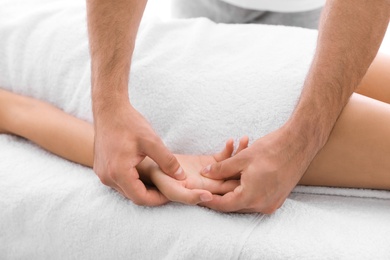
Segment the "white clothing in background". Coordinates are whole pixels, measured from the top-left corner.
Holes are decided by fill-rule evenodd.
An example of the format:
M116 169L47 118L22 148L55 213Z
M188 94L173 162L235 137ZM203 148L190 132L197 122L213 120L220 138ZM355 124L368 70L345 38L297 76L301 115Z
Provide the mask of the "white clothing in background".
M282 12L302 12L316 9L320 8L325 4L325 0L221 0L224 2L243 8L257 10L265 11Z

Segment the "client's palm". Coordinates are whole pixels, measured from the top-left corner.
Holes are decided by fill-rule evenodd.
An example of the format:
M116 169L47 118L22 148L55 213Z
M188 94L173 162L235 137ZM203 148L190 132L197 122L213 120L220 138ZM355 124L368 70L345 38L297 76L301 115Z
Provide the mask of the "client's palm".
M214 194L224 194L233 190L239 185L239 180L215 180L207 178L201 175L201 170L207 166L231 157L234 149L232 140L229 140L222 152L212 155L175 155L186 174L187 178L182 181L178 181L163 173L151 159L146 159L139 167L141 174L149 180L159 189L162 194L172 201L176 201L188 204L195 204L199 203L199 195L203 193L206 190ZM240 140L240 144L237 153L246 148L248 144L248 138L246 136Z
M208 156L184 155L175 155L186 174L187 178L183 181L179 181L183 187L190 189L198 189L207 190L212 193L219 194L224 194L234 189L238 185L238 181L233 181L215 180L205 177L200 174L201 170L206 167L223 159L216 158L216 155ZM223 158L225 159L230 157L231 153L230 152L229 157Z

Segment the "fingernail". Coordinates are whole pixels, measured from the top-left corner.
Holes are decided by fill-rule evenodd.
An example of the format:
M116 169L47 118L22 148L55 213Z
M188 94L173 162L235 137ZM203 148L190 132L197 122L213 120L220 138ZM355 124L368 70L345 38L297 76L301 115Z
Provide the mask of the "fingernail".
M203 202L207 202L212 200L212 195L210 194L201 194L200 196L200 200Z
M211 166L210 164L209 166L205 167L202 171L203 174L206 174L210 172Z
M183 171L183 170L180 166L179 168L175 173L174 175L178 178L183 179L184 178Z

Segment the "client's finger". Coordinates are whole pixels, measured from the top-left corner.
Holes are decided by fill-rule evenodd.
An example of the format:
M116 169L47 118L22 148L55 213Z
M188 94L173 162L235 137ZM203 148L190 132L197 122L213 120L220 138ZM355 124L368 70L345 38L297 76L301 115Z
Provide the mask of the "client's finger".
M171 187L173 188L166 195L169 200L176 202L178 202L190 205L195 205L204 202L212 200L213 196L210 192L204 190L196 189L191 190L186 188L180 185L176 185Z
M195 205L201 202L209 201L212 199L212 195L210 191L197 189L189 189L184 186L184 182L177 181L166 175L162 174L154 174L152 180L153 182L158 188L161 192L165 196L171 201L178 202L190 205Z
M226 180L228 181L220 180L216 180L205 178L203 181L203 186L202 188L209 191L214 194L224 195L225 194L232 191L241 184L239 180Z
M242 193L239 188L237 188L232 192L230 192L222 196L214 195L212 200L208 202L201 203L201 205L217 211L226 212L236 212L246 208L242 205L245 205L244 200Z
M138 205L153 206L157 206L165 204L169 201L165 196L158 191L152 189L148 190L145 185L138 177L139 176L137 170L133 167L128 174L120 174L116 175L116 182L117 184L125 195L128 198Z
M248 147L249 142L249 138L248 136L244 136L240 139L238 148L235 154L237 154Z
M233 139L229 139L226 143L224 149L220 152L218 153L213 155L214 158L217 162L222 161L228 158L230 158L234 150L234 141Z

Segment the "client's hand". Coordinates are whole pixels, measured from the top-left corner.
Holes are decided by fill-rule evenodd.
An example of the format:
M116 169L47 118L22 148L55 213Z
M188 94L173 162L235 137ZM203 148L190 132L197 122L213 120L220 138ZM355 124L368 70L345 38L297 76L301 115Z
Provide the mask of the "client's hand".
M240 184L240 180L215 180L204 177L200 174L201 171L204 167L213 163L220 162L231 157L234 149L233 140L228 140L225 147L220 153L208 156L204 155L175 155L184 171L186 172L187 178L181 181L174 179L163 173L156 163L155 163L147 156L137 167L137 169L140 173L142 180L146 183L155 185L164 196L171 201L180 202L186 204L194 205L203 202L212 200L212 194L218 194L222 195L235 189ZM245 137L240 140L240 143L236 153L237 153L248 147L248 138Z

